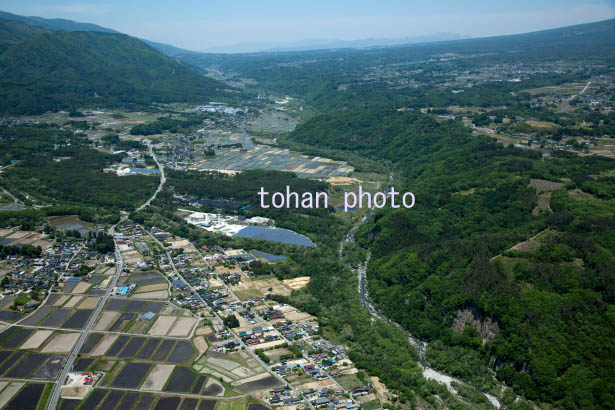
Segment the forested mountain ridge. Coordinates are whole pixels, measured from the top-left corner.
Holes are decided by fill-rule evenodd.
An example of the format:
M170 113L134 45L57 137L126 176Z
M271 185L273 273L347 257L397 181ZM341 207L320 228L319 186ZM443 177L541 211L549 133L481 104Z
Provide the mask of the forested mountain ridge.
M170 59L139 40L125 35L111 33L78 31L74 32L48 32L31 37L12 46L0 56L0 112L13 114L36 113L52 110L90 105L101 106L124 106L172 102L205 102L231 96L230 88L217 81L200 75L174 60Z
M97 24L75 22L71 20L58 18L54 19L49 19L32 16L23 16L1 11L0 12L0 19L12 21L15 21L53 31L94 31L112 33L118 33L117 31L96 25Z
M12 20L5 20L0 18L0 54L10 47L32 36L46 32L46 29Z
M418 202L413 210L381 210L357 232L358 242L373 253L368 272L370 295L386 315L431 345L426 354L432 365L488 389L491 375L480 367L490 366L499 378L527 398L552 403L567 408L590 408L614 402L615 387L610 376L615 365L612 341L615 336L615 245L613 241L615 193L608 172L615 168L615 160L562 154L552 159L542 159L539 153L506 147L484 136L474 136L460 121L438 122L431 116L415 112L401 112L391 109L354 109L317 116L298 127L290 137L296 141L328 149L357 149L360 154L391 162L398 177L395 188L414 192ZM461 318L461 311L475 310L481 320L496 323L496 331L489 335ZM547 193L535 181L555 181Z

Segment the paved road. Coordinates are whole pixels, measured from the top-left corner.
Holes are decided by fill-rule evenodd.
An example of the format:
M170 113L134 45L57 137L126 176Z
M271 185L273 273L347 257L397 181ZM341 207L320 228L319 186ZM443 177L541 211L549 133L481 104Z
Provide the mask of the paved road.
M90 317L79 338L65 362L62 372L58 378L47 406L51 410L56 409L60 396L62 387L66 379L69 372L71 371L81 349L94 324L98 318L106 302L110 296L123 270L123 260L117 242L115 244L116 272L104 295L99 301L94 311ZM116 224L109 229L109 234L113 236Z
M164 167L160 163L155 154L152 147L151 142L148 142L149 153L152 157L157 165L160 172L160 181L159 185L157 189L151 198L147 200L144 204L137 208L135 211L138 212L148 207L162 189L166 181L166 177L164 171Z
M585 86L582 91L578 92L580 93L576 96L584 94L587 89L588 89L591 84L591 81L588 81L588 82Z

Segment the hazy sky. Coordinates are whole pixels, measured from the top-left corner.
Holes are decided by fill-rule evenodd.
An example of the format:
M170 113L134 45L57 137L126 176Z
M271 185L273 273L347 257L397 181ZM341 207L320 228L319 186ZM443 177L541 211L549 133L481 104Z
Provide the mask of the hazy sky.
M615 0L427 0L423 1L405 0L226 0L222 1L212 0L101 0L97 1L45 0L0 0L0 10L19 14L51 18L58 17L99 24L131 35L194 50L205 50L209 48L244 43L275 43L292 42L308 39L334 39L349 40L371 38L398 38L449 32L474 37L525 32L607 19L615 17Z

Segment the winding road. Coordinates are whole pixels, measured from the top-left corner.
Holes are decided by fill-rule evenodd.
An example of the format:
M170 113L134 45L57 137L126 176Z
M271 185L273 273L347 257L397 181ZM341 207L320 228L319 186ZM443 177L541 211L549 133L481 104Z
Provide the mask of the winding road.
M150 156L151 156L157 165L160 172L160 182L158 187L150 199L149 199L142 205L135 209L136 213L148 207L154 201L158 194L163 188L166 182L166 178L163 165L161 165L154 152L150 141L147 141Z

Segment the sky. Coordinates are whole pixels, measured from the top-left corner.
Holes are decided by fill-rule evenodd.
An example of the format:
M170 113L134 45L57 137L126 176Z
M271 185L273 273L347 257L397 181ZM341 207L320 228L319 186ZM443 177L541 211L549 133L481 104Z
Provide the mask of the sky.
M100 0L96 1L64 0L0 0L0 10L22 15L67 19L98 24L130 35L197 51L204 51L240 44L253 44L255 48L318 39L353 40L372 38L399 38L429 35L445 32L459 34L465 37L478 37L526 32L615 18L615 0L426 0L422 1L406 0L215 0Z

